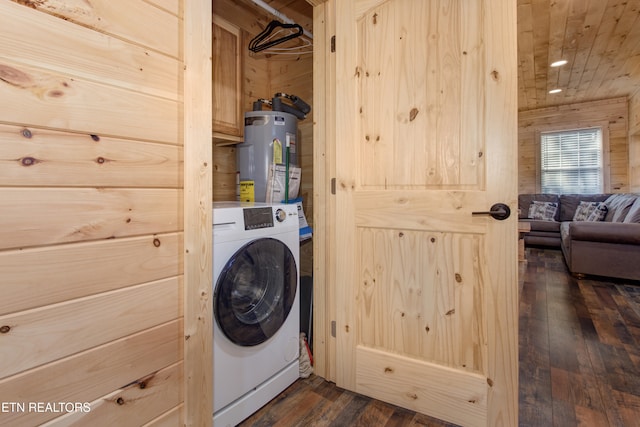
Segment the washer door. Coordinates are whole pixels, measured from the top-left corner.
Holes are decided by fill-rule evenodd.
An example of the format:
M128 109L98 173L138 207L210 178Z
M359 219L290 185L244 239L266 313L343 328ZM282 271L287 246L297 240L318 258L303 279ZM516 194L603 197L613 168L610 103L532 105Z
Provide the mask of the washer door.
M255 346L267 340L277 332L285 321L293 305L296 294L297 282L297 268L293 254L285 244L273 238L263 238L251 242L243 246L227 261L216 282L214 296L214 315L217 323L222 331L233 343L243 346Z

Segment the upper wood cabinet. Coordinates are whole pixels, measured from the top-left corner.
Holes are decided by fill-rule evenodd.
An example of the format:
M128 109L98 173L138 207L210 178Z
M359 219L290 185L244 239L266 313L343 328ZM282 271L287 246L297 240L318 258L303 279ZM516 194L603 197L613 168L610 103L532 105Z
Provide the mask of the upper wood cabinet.
M213 123L214 141L230 141L241 142L243 131L242 96L242 58L241 54L242 42L241 29L219 17L214 15L213 20Z

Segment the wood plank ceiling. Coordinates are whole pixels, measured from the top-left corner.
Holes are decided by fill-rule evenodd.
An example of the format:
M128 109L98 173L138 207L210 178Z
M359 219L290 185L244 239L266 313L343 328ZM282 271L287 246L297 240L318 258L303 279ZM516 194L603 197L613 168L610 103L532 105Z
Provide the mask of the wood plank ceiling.
M640 87L640 0L518 0L518 27L519 111L571 103L623 96L632 96ZM569 61L564 66L553 68L549 64L562 59ZM550 94L551 89L562 89L560 93Z
M517 0L518 24L518 105L520 111L558 105L624 96L631 96L640 90L640 0ZM259 33L273 17L257 6L250 0L217 0L213 6L235 8L240 13L253 15L254 19L245 20L252 27L244 29L251 34ZM306 0L263 0L270 6L282 12L300 24L308 31L312 32L312 7ZM549 64L560 59L568 60L566 65L555 68ZM559 93L549 94L551 89L562 89Z

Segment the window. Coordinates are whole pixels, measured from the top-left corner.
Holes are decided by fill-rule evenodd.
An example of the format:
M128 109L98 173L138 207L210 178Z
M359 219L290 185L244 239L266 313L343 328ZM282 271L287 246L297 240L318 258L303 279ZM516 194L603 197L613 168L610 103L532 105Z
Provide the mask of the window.
M602 151L602 133L601 128L591 128L565 131L541 133L541 189L543 193L555 193L559 194L578 193L601 193L603 188Z

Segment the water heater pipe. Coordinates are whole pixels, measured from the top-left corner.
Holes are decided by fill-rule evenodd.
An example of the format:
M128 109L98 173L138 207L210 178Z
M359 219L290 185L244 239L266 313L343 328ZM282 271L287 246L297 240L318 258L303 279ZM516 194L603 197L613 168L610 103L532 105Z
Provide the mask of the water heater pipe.
M261 0L250 0L255 4L271 14L275 16L285 23L290 24L297 24L293 20L289 18L268 4ZM313 35L309 32L303 28L303 34L309 38L309 39L313 39Z

